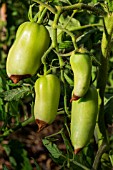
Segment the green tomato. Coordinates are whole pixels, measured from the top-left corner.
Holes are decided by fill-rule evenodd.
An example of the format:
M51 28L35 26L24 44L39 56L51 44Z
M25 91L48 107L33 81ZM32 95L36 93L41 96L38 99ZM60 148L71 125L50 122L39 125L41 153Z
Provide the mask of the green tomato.
M96 88L93 86L91 86L88 90L84 97L83 97L76 101L72 101L71 119L71 136L72 146L73 144L75 154L77 154L81 149L87 145L93 135L95 126L96 125L96 121L98 110L98 94Z
M36 81L35 86L35 91L36 97L35 97L34 114L35 118L37 125L38 123L39 131L43 128L48 124L51 124L55 119L57 114L58 104L59 106L60 90L60 82L58 78L54 75L50 74L49 75L43 76Z
M6 64L6 70L9 78L10 77L13 81L15 83L17 83L22 78L34 75L37 71L41 64L41 58L45 51L48 49L50 41L50 37L48 31L45 26L41 25L37 24L39 23L30 22L26 22L22 24L21 24L18 29L17 31L16 38L12 46L9 51Z
M89 87L91 78L92 62L91 58L88 53L72 53L71 57L70 58L70 62L74 75L74 86L73 95L71 101L74 100L76 100L85 95Z

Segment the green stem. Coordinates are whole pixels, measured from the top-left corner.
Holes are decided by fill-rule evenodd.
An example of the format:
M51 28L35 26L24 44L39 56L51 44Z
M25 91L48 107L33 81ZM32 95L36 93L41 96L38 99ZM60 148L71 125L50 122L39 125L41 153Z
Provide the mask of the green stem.
M74 4L69 6L64 6L62 7L62 11L73 10L77 9L80 10L85 9L95 13L97 15L101 15L103 16L107 13L106 12L100 9L93 6L88 5L83 3L76 3L78 4Z
M61 70L61 79L63 83L64 89L64 107L65 113L66 113L69 118L70 116L67 105L67 90L65 81L64 76L64 72L65 71Z
M74 16L77 11L78 10L74 10L67 22L64 27L65 29L67 27L71 20Z
M58 55L62 56L63 57L67 57L71 56L71 55L74 51L74 50L68 53L60 53L54 50L54 52Z
M61 7L57 7L57 11L58 10L56 15L55 13L55 16L54 21L52 27L53 25L53 48L56 48L56 52L58 52L57 39L57 27L60 15L62 11L61 12ZM64 77L64 70L63 72L62 68L64 65L64 63L61 56L59 54L58 56L59 61L61 72L61 79L64 85L64 109L68 116L69 116L67 106L67 96L65 95L67 95L66 91L66 87Z
M102 51L101 60L101 64L99 68L99 71L97 83L97 87L99 90L99 94L101 101L99 108L100 108L98 118L98 122L97 131L98 139L101 139L99 143L99 145L103 143L104 141L104 143L108 143L106 131L104 116L104 99L105 91L108 75L108 65L109 57L111 49L111 39L113 31L113 12L111 15L107 14L104 18L103 23L104 21L104 28L102 40L101 47L101 53Z
M71 162L79 167L80 167L84 170L90 170L90 169L78 162L73 160L70 160L70 162Z
M47 8L45 8L42 12L39 18L37 23L40 24L43 22L43 19L47 11Z
M46 75L47 71L46 58L48 54L49 54L53 47L52 48L52 44L44 54L41 59L42 62L44 66L44 75Z
M106 131L104 115L104 99L105 91L108 75L108 64L111 48L111 39L113 31L113 12L111 15L107 14L104 18L103 21L104 29L102 38L101 49L101 65L99 65L99 72L97 82L97 87L99 91L99 114L97 120L96 128L95 128L97 136L98 142L98 148L99 148L96 155L93 165L92 170L97 170L99 163L100 159L104 152L108 149L109 145L108 137Z
M102 155L106 150L107 149L107 145L106 144L102 144L99 148L99 150L97 152L93 165L91 170L97 170L98 168L99 163Z
M71 32L66 29L61 27L57 25L56 24L56 28L57 28L65 32L69 35L70 35L71 39L72 39L73 45L76 51L78 48L76 41L75 35Z
M34 122L35 120L33 115L32 117L31 117L23 122L21 123L21 127L23 127L29 124L30 123Z
M29 124L30 123L34 122L35 121L34 116L31 117L21 123L18 123L20 124L15 127L11 129L9 129L6 131L1 135L0 134L0 138L3 138L8 136L12 133L25 126Z
M103 25L99 24L88 24L90 25L85 25L78 27L76 27L69 30L71 31L77 31L89 28L94 27L103 27Z
M45 139L47 139L58 135L62 133L63 131L63 127L61 130L55 133L45 137Z
M66 120L65 122L65 126L69 136L71 139L71 134L68 126ZM65 117L65 119L66 119L66 118ZM73 151L72 150L72 152L73 152Z
M59 63L61 71L61 79L63 83L64 87L64 109L66 113L68 116L69 118L69 115L67 107L67 95L65 82L64 77L64 72L62 68L63 68L64 64L64 63L61 56L59 55L57 55L59 60ZM58 25L58 21L61 13L61 10L58 8L59 11L55 16L53 28L53 47L57 48L56 49L56 52L58 52L57 41L57 29L56 25Z
M53 43L52 41L53 45L53 48L56 48L57 46L57 29L56 25L58 25L60 14L61 16L61 7L58 7L57 10L57 14L56 12L55 17L52 25L53 31Z
M32 0L35 2L43 6L53 13L54 15L56 13L56 9L51 6L49 6L49 5L42 2L38 0Z
M29 6L28 17L30 21L30 22L34 22L32 9L35 4L33 4Z
M61 56L59 54L58 57L60 67L61 71L64 65L64 61L63 61Z
M95 13L97 15L102 15L103 16L107 13L105 11L100 9L93 6L88 5L83 3L76 3L78 4L68 5L70 6L65 6L61 7L61 11L63 12L69 10L80 10L85 9ZM49 6L49 5L42 2L38 0L32 0L35 2L45 7L54 14L56 14L57 10L51 6Z
M70 116L67 105L67 91L65 83L64 84L64 108L66 113L69 118Z

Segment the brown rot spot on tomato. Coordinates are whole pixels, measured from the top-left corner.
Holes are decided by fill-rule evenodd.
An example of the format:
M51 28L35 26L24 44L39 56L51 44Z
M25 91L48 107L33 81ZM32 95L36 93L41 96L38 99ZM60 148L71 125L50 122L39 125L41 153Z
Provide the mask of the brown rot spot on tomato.
M31 77L31 75L29 74L25 74L27 75L11 75L10 78L13 82L14 83L16 84L17 83L21 80L27 78Z
M72 97L70 100L70 102L75 101L79 99L80 99L80 97L75 95L74 93Z
M39 132L44 129L44 128L48 126L49 125L45 122L41 120L37 119L36 118L36 122L38 126L38 132Z
M83 148L78 148L74 150L74 154L78 154L82 149Z

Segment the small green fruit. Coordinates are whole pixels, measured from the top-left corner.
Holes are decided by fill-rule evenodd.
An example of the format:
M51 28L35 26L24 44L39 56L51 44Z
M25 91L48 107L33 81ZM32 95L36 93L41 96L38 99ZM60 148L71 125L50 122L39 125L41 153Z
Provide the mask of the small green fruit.
M88 53L73 53L70 58L70 62L74 75L74 86L73 95L71 101L73 100L77 100L81 97L83 97L86 93L89 87L91 79L92 62L91 58Z
M60 82L58 78L54 75L50 74L49 75L43 76L36 81L35 86L35 92L36 96L35 98L34 113L35 119L38 125L39 129L39 131L43 128L49 124L51 124L55 119L57 114L58 104L59 106L60 90Z
M84 97L83 97L76 101L72 101L71 119L71 136L72 146L73 144L75 154L77 154L81 149L87 145L93 135L95 126L96 125L96 121L98 110L98 94L96 88L93 86L91 86L88 90Z
M19 27L17 31L16 38L12 46L9 51L6 64L6 69L8 76L15 83L16 83L23 78L31 76L35 74L36 74L37 71L41 64L41 58L45 51L48 49L50 41L50 37L48 31L45 26L41 25L37 24L39 23L30 22L26 22L22 24Z

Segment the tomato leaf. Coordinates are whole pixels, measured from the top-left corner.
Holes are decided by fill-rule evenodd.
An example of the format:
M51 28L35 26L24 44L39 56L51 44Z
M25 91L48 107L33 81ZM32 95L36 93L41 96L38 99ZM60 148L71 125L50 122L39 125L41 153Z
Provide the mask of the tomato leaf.
M19 99L25 97L23 96L30 94L28 93L32 93L31 92L29 87L22 86L24 87L21 87L19 88L6 91L2 94L4 94L4 100L9 101L15 100L18 101Z
M75 28L80 26L80 22L74 18L73 18L69 16L68 15L65 19L63 16L64 15L61 15L60 20L60 24L61 26L66 28L67 30L71 31L75 30Z
M60 158L58 157L62 156L62 152L58 149L57 145L46 139L43 139L42 141L44 145L54 158Z

